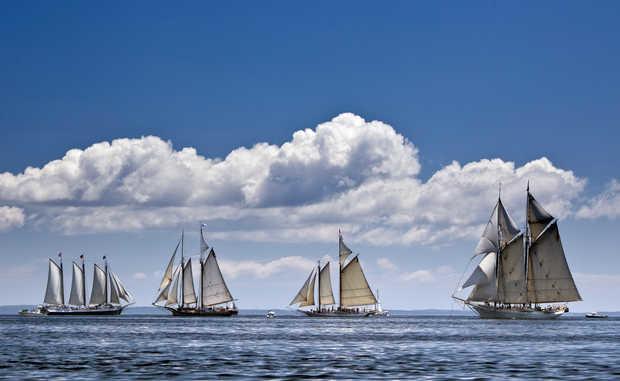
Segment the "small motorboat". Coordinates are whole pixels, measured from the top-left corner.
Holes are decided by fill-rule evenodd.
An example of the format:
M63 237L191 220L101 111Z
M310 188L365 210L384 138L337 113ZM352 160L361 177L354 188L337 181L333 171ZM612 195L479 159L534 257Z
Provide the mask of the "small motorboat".
M585 315L586 318L597 319L603 319L608 318L608 315L596 312L590 312Z
M270 319L272 319L276 317L276 315L275 311L271 310L267 312L266 317Z
M48 314L48 310L44 306L40 305L31 310L25 309L20 310L19 313L20 316L33 317L45 316Z

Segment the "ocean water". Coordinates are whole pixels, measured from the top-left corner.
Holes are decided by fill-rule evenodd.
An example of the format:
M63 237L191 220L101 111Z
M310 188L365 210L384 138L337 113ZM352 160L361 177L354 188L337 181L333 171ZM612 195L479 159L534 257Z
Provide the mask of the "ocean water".
M620 319L592 320L571 317L556 321L495 321L463 316L398 316L387 318L318 319L287 316L270 319L260 316L239 316L231 318L175 318L167 316L147 316L128 315L117 317L58 317L28 318L16 316L0 316L0 379L298 379L311 378L334 379L506 379L620 379Z

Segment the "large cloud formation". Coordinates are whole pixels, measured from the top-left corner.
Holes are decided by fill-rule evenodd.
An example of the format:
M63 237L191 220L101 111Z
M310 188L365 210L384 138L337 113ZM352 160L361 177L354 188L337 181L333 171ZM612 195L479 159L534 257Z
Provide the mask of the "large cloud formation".
M417 148L390 126L378 121L368 121L347 112L315 128L294 132L292 140L280 146L260 143L248 148L237 148L220 160L199 155L194 148L174 149L171 143L154 136L97 143L83 150L72 149L61 159L50 162L41 168L28 168L21 174L0 173L0 202L19 206L32 216L28 221L70 233L166 228L206 220L216 237L263 241L333 240L339 226L358 239L377 244L437 243L478 234L497 196L498 182L503 184L502 198L518 219L522 217L526 182L530 180L537 197L556 215L565 216L571 212L574 201L583 190L585 182L570 171L557 168L546 158L537 159L520 167L500 159L482 160L463 165L454 162L439 170L424 183L418 178L420 167Z

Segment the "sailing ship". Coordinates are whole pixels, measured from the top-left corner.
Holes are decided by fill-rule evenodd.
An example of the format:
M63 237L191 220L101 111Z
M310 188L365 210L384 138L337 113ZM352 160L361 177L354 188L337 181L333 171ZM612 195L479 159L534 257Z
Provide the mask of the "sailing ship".
M200 230L200 256L199 260L200 272L199 278L200 284L198 298L195 291L192 267L192 258L184 259L184 232L182 232L181 237L175 248L166 268L159 288L157 297L153 305L167 309L175 316L230 316L238 314L238 310L235 305L234 300L222 275L216 256L214 248L207 245L203 232L204 224L202 224ZM175 259L180 245L181 251L181 262L175 267Z
M310 274L290 305L297 305L299 311L310 317L342 317L371 316L385 313L378 308L378 301L371 290L363 271L357 254L347 262L352 252L344 243L342 235L339 230L339 305L336 304L331 283L330 264L329 260L322 268L319 260L316 268L313 268ZM318 297L315 304L315 282L318 282Z
M48 267L48 280L43 304L30 311L21 311L20 314L26 316L49 315L70 315L74 316L95 315L120 315L125 308L134 303L133 298L115 273L109 270L107 258L103 257L104 264L101 266L95 263L94 268L93 283L89 300L87 304L86 293L85 260L84 255L80 255L80 263L73 261L72 266L72 280L69 301L65 304L64 285L64 275L62 259L62 253L58 253L58 263L49 257Z
M569 311L566 302L580 301L581 297L577 289L567 262L559 233L558 220L545 210L530 192L528 182L527 191L525 232L521 232L517 227L505 209L500 196L476 248L474 258L482 256L478 265L459 289L474 287L466 300L453 295L455 299L460 300L482 318L517 319L554 319Z

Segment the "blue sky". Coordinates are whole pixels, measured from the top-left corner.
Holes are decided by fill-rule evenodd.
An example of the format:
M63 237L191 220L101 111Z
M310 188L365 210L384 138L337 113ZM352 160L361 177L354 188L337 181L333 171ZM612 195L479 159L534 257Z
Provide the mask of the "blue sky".
M230 286L241 307L280 307L292 297L308 272L300 258L274 263L290 255L311 261L325 254L335 257L336 226L342 226L351 247L360 251L372 284L380 288L385 304L400 308L451 307L449 295L468 258L493 203L494 178L505 177L508 208L522 224L523 182L530 175L539 196L559 218L566 252L585 300L576 309L620 309L606 290L620 285L615 237L620 212L619 157L620 50L617 2L475 3L422 3L319 2L307 7L279 2L218 4L149 2L93 4L43 3L6 4L0 18L0 127L3 133L0 150L0 206L7 216L0 218L4 283L18 284L24 296L2 296L0 303L39 302L43 295L46 257L62 249L69 258L84 250L90 259L107 253L142 305L149 303L158 281L154 272L162 268L183 227L195 233L200 219L208 222L222 260L229 259ZM40 168L75 148L85 150L99 142L125 138L135 139L95 149L88 162L96 169L117 159L121 162L109 182L86 189L104 175L85 171L73 177L49 170L42 180L15 185L16 177L29 166ZM233 151L263 142L270 144L201 179L211 168L208 159L225 158ZM293 132L306 129L317 131L318 161L309 164L298 157L307 153ZM341 158L329 141L336 136L359 154ZM174 162L194 162L187 181L167 159L172 155ZM358 156L373 149L383 152L369 161ZM158 162L144 170L141 152ZM185 147L194 147L197 155L176 155ZM401 199L380 199L384 194L401 194ZM383 201L373 206L359 207L376 198ZM289 150L279 147L286 142L298 142ZM319 134L317 124L330 124ZM253 181L236 184L245 175ZM153 177L153 166L163 170Z

